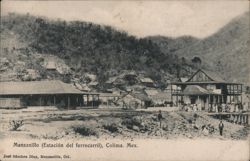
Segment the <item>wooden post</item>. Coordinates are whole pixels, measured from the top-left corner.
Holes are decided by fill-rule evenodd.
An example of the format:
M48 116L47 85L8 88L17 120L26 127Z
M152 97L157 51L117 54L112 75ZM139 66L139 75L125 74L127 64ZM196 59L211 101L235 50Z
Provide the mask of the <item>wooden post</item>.
M87 107L89 103L89 94L87 94Z
M94 107L94 95L92 95L92 107Z
M100 102L99 95L97 95L97 96L98 101L97 99L98 102L97 103L98 107Z
M235 94L235 85L233 85L233 94Z
M85 104L84 99L85 101L84 96L85 98L84 94L82 95L83 107Z
M68 95L68 109L69 111L70 103L70 97Z
M240 116L241 115L237 114L237 124L241 123L240 122Z
M40 107L42 103L42 99L40 95L39 102Z
M109 109L109 97L107 97L107 105Z
M242 84L239 86L241 86L240 93L241 104L243 102L242 97Z
M56 98L54 94L54 107L56 104Z
M229 89L230 93L229 91L230 97L230 105L232 102L231 94L232 94L231 84L229 86L231 87L229 88L230 90Z
M171 102L173 102L173 97L172 88L172 84L170 84L170 88L171 96Z
M206 98L207 102L207 108L204 110L208 111L209 107L209 96Z
M184 102L183 95L181 95L181 102L183 103Z
M211 110L210 103L211 105L210 94L208 97L208 110Z
M79 106L79 96L77 94L76 101L76 106Z
M176 98L177 108L179 106L178 95L177 93Z

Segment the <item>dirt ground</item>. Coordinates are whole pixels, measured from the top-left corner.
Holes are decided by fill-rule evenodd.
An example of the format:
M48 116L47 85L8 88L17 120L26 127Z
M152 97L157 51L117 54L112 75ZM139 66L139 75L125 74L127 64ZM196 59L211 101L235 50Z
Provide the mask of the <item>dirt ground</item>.
M55 140L63 138L76 139L86 138L89 139L96 139L100 138L104 139L113 138L123 139L146 138L160 138L169 139L188 138L192 139L199 138L215 138L224 140L231 139L235 139L239 140L247 139L250 127L248 126L239 125L224 121L224 127L223 136L220 136L218 128L219 120L210 117L204 112L195 113L180 111L162 111L163 119L160 128L160 124L157 118L158 111L139 111L115 109L83 109L79 110L51 111L43 110L39 111L11 110L0 110L0 138L11 137L18 137L42 139L51 139ZM18 121L23 121L20 125L16 125L17 129L14 129L14 123L18 124Z

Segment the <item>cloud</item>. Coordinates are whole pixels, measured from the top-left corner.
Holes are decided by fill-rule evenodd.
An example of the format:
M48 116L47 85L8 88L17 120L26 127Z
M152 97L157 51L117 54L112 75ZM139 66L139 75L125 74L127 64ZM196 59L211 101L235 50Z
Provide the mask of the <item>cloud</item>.
M59 18L67 20L80 20L113 26L121 30L125 30L131 34L140 37L152 35L158 35L171 36L175 37L185 35L190 35L202 38L210 35L226 24L233 18L249 10L248 6L249 2L247 1L119 1L94 1L96 2L88 1L4 1L2 4L3 14L10 12L27 13L54 18Z

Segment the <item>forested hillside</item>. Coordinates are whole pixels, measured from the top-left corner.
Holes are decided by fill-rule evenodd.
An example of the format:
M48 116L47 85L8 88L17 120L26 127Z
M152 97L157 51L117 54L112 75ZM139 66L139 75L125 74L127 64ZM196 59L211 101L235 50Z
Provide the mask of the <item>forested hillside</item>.
M89 72L97 75L99 81L103 82L113 75L123 70L128 70L143 71L154 80L163 81L162 79L163 75L175 76L180 74L185 77L193 66L180 59L175 55L162 52L157 45L148 39L134 37L122 31L118 31L109 26L103 26L87 22L74 21L70 22L59 20L50 20L46 18L28 15L21 15L12 13L1 18L1 33L10 33L16 37L16 42L26 44L21 48L24 54L33 54L37 53L46 55L47 54L52 54L64 60L71 68L74 73L80 74L85 72ZM8 46L1 46L1 53L4 55L8 55L12 54L13 49L8 49ZM11 36L1 36L3 42ZM183 72L178 72L182 69Z

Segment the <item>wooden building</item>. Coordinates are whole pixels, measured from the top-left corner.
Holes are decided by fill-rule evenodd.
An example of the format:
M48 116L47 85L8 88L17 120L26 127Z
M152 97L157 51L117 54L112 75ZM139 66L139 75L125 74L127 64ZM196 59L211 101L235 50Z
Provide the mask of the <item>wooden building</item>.
M151 104L151 99L146 96L145 94L141 93L129 93L127 94L123 96L122 96L120 100L118 100L119 104L120 102L122 106L124 108L131 108L135 109L142 108L146 108L150 106Z
M206 108L211 107L212 104L233 103L242 103L242 84L238 83L227 82L214 73L212 72L200 69L194 73L186 82L172 82L171 85L171 91L172 99L173 103L177 105L182 104L199 104L201 105L203 109L208 109ZM173 89L172 86L177 86L177 88Z
M100 103L107 106L108 108L113 106L117 106L117 102L121 96L121 95L110 93L99 93L100 95Z
M81 106L98 106L99 94L89 93L85 93L75 88L71 85L62 82L57 80L51 81L39 81L17 82L0 82L0 108L20 108L30 106L55 106L63 108L70 109ZM90 97L92 98L90 103ZM86 99L83 98L86 97Z
M45 65L46 70L49 71L57 71L56 63L53 61L48 61Z
M147 78L142 77L140 78L139 79L141 84L147 87L155 87L154 81L150 78L146 77Z

